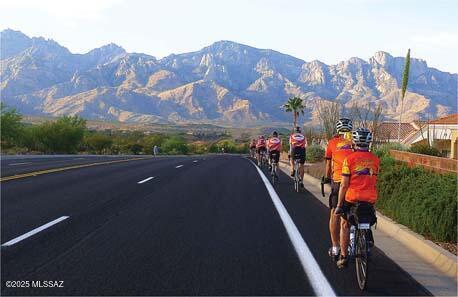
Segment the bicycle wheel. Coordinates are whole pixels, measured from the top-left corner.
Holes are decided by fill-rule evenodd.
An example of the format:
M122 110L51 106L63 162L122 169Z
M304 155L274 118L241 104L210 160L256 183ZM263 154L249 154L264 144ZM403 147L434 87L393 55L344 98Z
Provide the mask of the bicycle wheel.
M356 271L359 288L362 290L366 288L368 276L368 249L366 238L366 230L356 230L355 238L356 246Z

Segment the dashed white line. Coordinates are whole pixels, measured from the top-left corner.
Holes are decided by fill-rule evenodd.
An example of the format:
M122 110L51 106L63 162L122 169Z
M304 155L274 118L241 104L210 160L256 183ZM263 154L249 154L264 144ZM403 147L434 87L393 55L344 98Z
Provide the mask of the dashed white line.
M183 165L179 165L174 168L179 168L185 166Z
M138 184L141 184L146 182L154 178L155 177L149 177L143 180L138 182Z
M23 162L19 163L15 163L7 164L10 166L14 166L21 165L30 164L33 162Z
M255 166L269 193L272 201L281 219L289 237L298 256L304 270L316 295L321 296L336 296L336 295L328 281L324 275L310 250L283 204L269 181L261 170L250 160L254 167Z
M56 219L52 221L34 229L26 233L7 242L1 245L4 246L11 246L21 241L38 233L70 217L68 216L63 216L61 217Z
M197 163L198 161L199 160L194 160L193 163Z

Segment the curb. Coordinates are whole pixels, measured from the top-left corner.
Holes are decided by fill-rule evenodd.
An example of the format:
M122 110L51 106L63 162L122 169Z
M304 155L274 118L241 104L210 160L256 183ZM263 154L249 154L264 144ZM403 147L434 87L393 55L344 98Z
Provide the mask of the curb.
M458 263L457 258L455 255L437 245L433 242L414 232L407 227L396 222L377 211L377 228L384 233L390 236L425 261L446 275L452 278L457 282ZM317 189L321 190L320 180L306 173L304 175L304 180L316 185ZM289 164L285 163L285 161L280 161L279 165L289 170ZM325 189L328 194L331 190L330 186L326 183ZM327 206L319 197L315 197L319 200Z

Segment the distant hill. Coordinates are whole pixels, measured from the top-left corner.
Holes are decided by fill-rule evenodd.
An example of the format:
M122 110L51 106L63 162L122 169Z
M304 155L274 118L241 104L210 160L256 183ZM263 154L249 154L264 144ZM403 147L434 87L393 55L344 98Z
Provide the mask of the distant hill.
M128 53L121 47L112 43L84 54L74 54L54 41L42 38L30 38L22 33L8 29L1 32L0 88L2 101L28 115L50 115L77 114L90 119L140 123L207 123L237 126L283 122L290 121L290 116L279 108L289 96L300 96L306 99L308 120L312 119L316 103L322 100L339 100L348 106L354 103L382 103L386 119L395 119L398 115L397 109L404 59L379 51L367 61L355 57L335 65L327 65L319 61L306 62L300 59L268 49L259 49L229 41L220 41L195 52L167 56L159 60L152 56L139 53ZM435 118L457 111L457 75L430 68L424 60L412 59L410 82L405 104L405 120L424 118L426 113Z

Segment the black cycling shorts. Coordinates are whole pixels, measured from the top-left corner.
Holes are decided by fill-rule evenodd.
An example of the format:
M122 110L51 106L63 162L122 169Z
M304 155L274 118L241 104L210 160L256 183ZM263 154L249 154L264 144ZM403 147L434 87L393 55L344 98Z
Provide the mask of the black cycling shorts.
M331 192L329 196L329 208L332 209L336 208L338 203L338 198L340 186L340 182L333 182L332 180L331 185Z
M261 154L261 152L266 152L267 148L266 150L266 147L258 147L257 149L256 147L256 152L257 154Z
M272 151L269 151L269 158L270 160L274 160L276 164L277 162L278 164L280 157L280 151L276 150Z
M300 164L304 164L305 162L305 148L301 147L293 147L292 150L291 155L293 159L293 161L297 159L299 159L300 160Z

